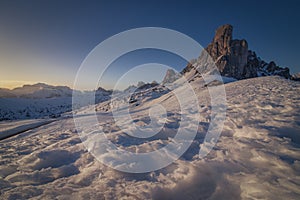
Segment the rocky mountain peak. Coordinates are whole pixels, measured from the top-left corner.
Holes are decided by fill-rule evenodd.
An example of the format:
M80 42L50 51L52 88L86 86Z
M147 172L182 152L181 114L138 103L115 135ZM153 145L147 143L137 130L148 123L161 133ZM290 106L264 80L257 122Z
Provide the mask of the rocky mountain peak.
M220 39L221 38L226 39L224 40L228 39L229 41L233 38L232 37L233 26L229 24L224 24L226 25L223 25L217 28L215 32L215 35L214 40L216 41Z
M248 42L244 39L233 39L233 26L228 24L219 27L216 31L212 41L205 49L215 63L219 71L222 76L232 77L238 79L243 79L255 77L259 76L276 75L282 76L286 78L290 78L289 69L287 68L282 68L278 66L272 61L268 63L262 60L257 56L255 52L248 49ZM202 53L195 63L191 64L190 62L187 66L182 72L183 74L190 71L191 67L195 67L199 71L203 72L211 70L208 68L207 70L207 63L211 63L207 60L209 59L206 55Z
M222 26L217 29L215 35L213 39L212 46L214 46L214 50L216 50L215 54L216 52L217 56L224 54L227 54L230 49L230 45L232 38L232 34L233 28L231 25L227 24Z
M233 28L232 25L227 24L222 26L217 29L214 37L212 42L207 46L206 50L210 55L216 63L219 70L222 75L227 76L233 77L238 79L242 79L247 73L249 77L250 76L256 76L252 72L248 72L245 68L247 64L248 52L248 44L246 40L232 39Z

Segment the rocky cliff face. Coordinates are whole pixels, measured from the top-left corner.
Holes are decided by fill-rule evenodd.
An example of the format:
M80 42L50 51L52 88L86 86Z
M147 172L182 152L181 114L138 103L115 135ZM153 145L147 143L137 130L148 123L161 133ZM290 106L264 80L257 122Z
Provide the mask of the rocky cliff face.
M213 40L205 49L211 58L203 53L202 53L198 59L193 61L188 64L186 68L182 72L183 74L189 71L194 67L203 72L209 71L209 69L213 67L208 66L208 59L212 59L216 65L221 75L231 77L238 79L243 79L255 77L259 76L276 75L282 76L286 78L290 78L289 68L282 68L276 65L273 61L269 63L266 62L257 57L254 51L249 50L247 41L243 39L241 40L232 38L233 27L228 24L225 25L221 26L217 29Z

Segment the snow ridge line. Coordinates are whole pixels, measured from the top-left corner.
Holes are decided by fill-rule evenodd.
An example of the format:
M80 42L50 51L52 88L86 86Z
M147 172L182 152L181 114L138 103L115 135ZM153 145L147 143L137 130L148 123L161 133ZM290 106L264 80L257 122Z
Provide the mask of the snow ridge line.
M50 119L52 120L48 120L36 122L28 124L22 125L19 126L11 129L0 132L0 140L3 140L9 138L18 134L20 134L30 130L35 129L44 125L50 124L51 123L55 121L57 121L57 119Z

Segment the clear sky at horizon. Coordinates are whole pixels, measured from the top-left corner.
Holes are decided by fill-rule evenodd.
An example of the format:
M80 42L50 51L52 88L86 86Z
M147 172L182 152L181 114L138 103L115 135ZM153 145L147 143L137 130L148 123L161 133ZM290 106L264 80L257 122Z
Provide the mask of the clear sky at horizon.
M246 39L250 49L255 51L263 60L269 61L274 60L278 65L290 67L291 73L300 72L299 58L300 54L300 29L299 25L300 18L299 5L298 1L237 1L150 1L95 1L47 0L43 1L33 0L22 1L18 0L1 0L0 5L0 87L10 87L19 86L25 83L43 82L55 85L66 85L72 87L76 73L83 60L94 47L109 37L126 30L141 27L163 27L179 31L193 38L205 47L212 39L216 28L223 24L232 24L234 28L233 38ZM163 56L159 57L157 52L152 52L151 56L158 55L154 59L145 59L144 62L161 62L170 65L180 71L184 66L182 60L174 59L168 60L169 56ZM136 53L140 56L132 57L134 63L143 64L139 61L148 54ZM129 60L126 67L119 62L119 68L129 69L132 64ZM112 87L109 77L103 84L108 88Z

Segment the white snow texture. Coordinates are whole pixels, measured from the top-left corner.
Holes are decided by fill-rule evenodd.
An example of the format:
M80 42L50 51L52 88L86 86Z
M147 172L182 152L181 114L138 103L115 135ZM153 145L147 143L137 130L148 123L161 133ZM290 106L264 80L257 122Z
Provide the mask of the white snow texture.
M104 165L93 157L83 145L75 127L73 119L68 117L62 117L48 123L49 119L4 121L0 123L0 134L17 131L22 133L0 141L0 199L187 199L300 199L300 82L296 82L277 77L260 77L225 84L227 103L227 115L221 136L212 151L205 158L199 159L199 150L203 147L202 143L211 120L211 108L208 87L215 88L219 85L204 86L203 82L195 80L191 82L199 101L199 125L197 134L189 149L176 161L164 168L153 172L133 174L121 172ZM154 151L163 147L172 141L181 120L180 110L175 96L170 92L165 92L160 96L156 94L154 98L149 95L145 98L141 96L131 106L134 123L142 127L150 123L148 109L151 105L158 104L163 105L167 112L167 116L163 130L154 136L147 138L135 138L124 133L113 121L110 110L111 105L107 102L97 103L96 108L99 124L109 140L124 150L138 153ZM81 118L89 117L83 114L92 107L86 107L81 110ZM92 133L97 135L97 129ZM116 166L121 163L111 163Z

